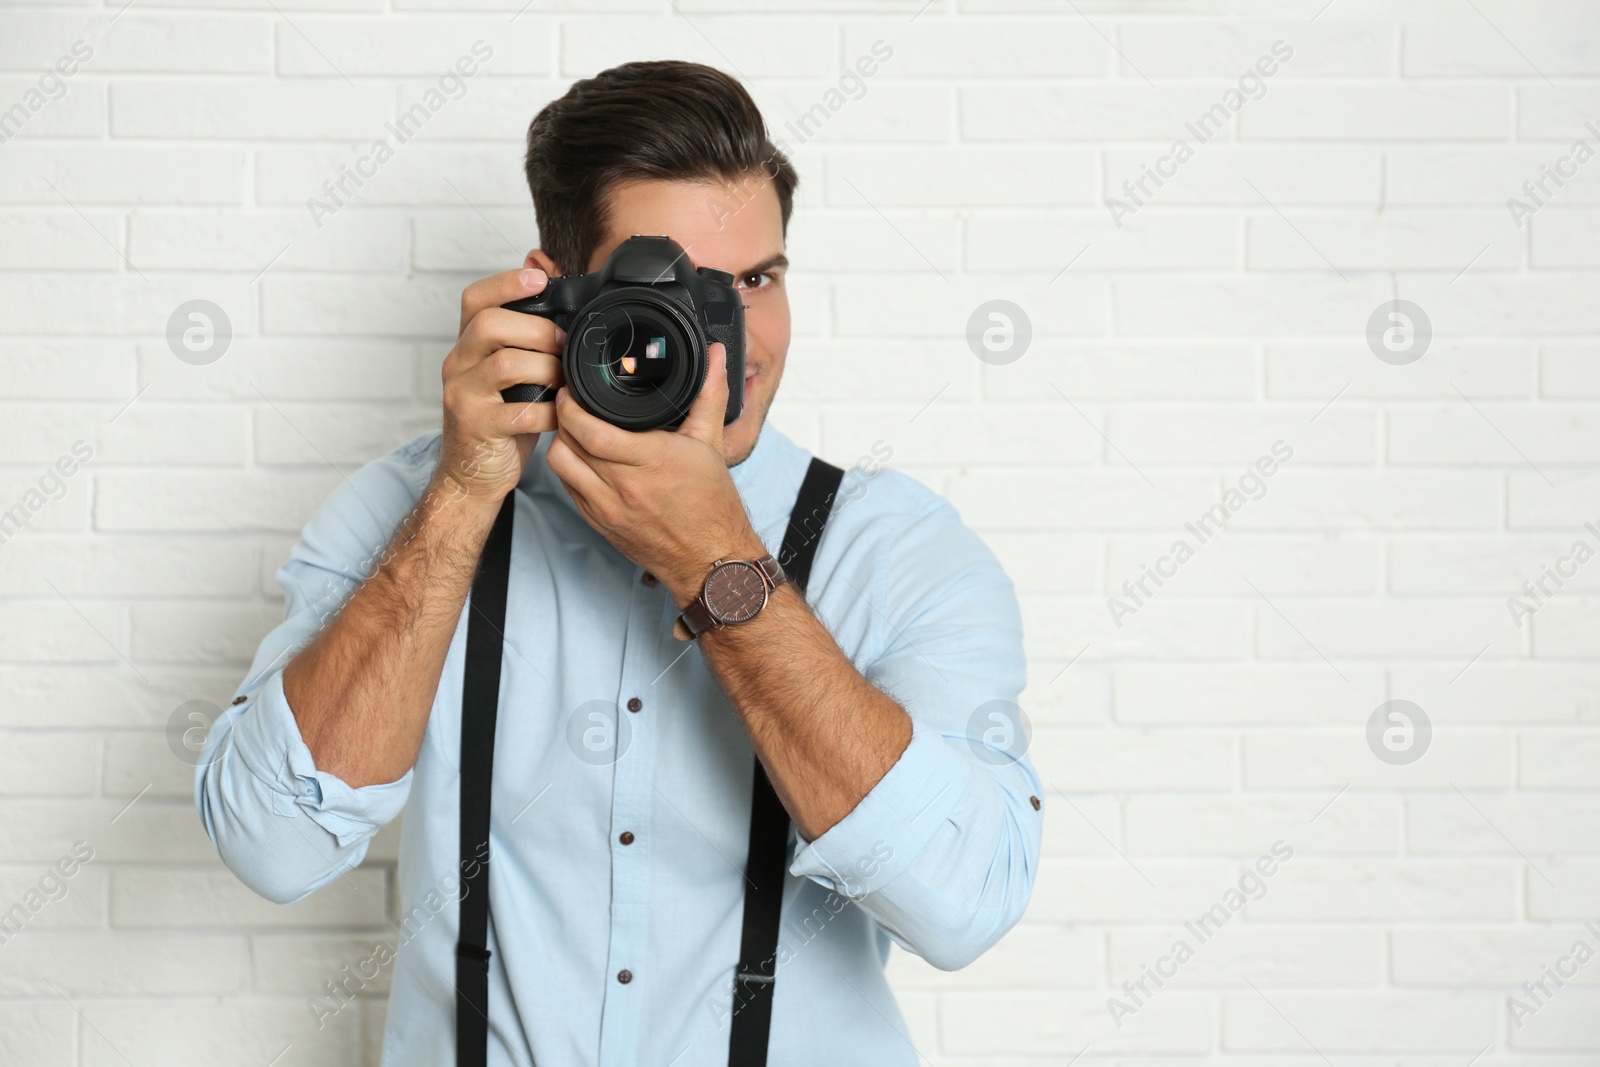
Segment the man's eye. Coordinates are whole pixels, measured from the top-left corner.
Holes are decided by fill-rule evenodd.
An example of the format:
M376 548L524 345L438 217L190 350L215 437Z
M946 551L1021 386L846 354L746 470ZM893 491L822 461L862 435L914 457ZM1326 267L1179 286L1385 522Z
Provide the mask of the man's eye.
M775 280L773 275L769 273L758 273L742 276L738 282L738 288L756 290L767 287Z

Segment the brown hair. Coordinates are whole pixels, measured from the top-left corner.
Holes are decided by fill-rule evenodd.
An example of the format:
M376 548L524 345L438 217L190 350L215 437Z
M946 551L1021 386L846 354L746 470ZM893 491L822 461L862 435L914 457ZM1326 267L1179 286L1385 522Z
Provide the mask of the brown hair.
M564 95L546 105L529 124L525 170L533 199L542 249L567 273L583 272L606 230L609 193L617 183L630 180L738 180L759 173L774 184L786 230L799 177L785 155L771 142L759 110L740 82L711 67L684 61L629 62L574 83Z

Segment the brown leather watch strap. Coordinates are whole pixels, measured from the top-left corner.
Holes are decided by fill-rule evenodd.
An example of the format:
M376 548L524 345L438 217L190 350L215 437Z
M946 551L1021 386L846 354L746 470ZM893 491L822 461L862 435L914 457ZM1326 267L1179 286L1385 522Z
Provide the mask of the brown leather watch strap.
M673 631L674 637L683 641L694 640L707 631L727 624L718 619L710 607L707 598L710 576L720 567L732 562L739 562L751 565L760 573L769 594L787 580L782 568L774 556L767 554L757 559L737 561L719 561L714 562L701 593L686 607L674 622Z

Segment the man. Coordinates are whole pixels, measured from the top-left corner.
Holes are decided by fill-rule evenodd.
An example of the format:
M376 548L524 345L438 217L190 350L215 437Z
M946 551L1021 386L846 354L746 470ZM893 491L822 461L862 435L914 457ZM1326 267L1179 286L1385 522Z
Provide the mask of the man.
M700 595L713 562L776 555L810 456L764 421L782 377L790 336L784 245L796 179L739 83L694 63L632 63L577 83L531 123L526 164L543 245L517 270L478 281L464 291L459 341L444 361L444 425L359 470L316 512L278 576L288 596L286 621L267 636L233 706L214 728L196 784L200 814L224 861L253 889L276 902L299 900L360 863L373 834L408 804L400 851L401 922L385 1042L386 1065L454 1063L461 720L468 590L498 509L516 494L492 787L489 1063L549 1066L728 1063L754 778L758 758L792 822L768 1045L772 1067L833 1063L916 1064L882 969L891 940L945 970L966 966L1016 924L1030 896L1039 851L1041 791L1033 768L990 734L1025 683L1019 617L1011 585L993 556L939 497L894 471L852 470L836 496L804 598L784 583L749 622L710 629L689 645L673 638L673 620ZM506 404L499 391L515 383L559 384L563 333L551 322L499 306L541 291L550 276L597 269L632 234L672 236L695 264L731 271L747 308L745 379L728 383L717 345L706 384L678 431L626 432L587 413L562 390L554 404ZM743 415L724 428L727 388L745 390Z

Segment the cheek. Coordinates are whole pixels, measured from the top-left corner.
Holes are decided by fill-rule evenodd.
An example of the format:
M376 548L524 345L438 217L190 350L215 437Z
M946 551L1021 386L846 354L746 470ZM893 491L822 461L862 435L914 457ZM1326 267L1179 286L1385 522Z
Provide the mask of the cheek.
M781 363L789 344L791 327L790 310L785 295L780 293L772 297L762 299L760 304L753 304L746 312L746 338L747 352L760 355L777 364Z

